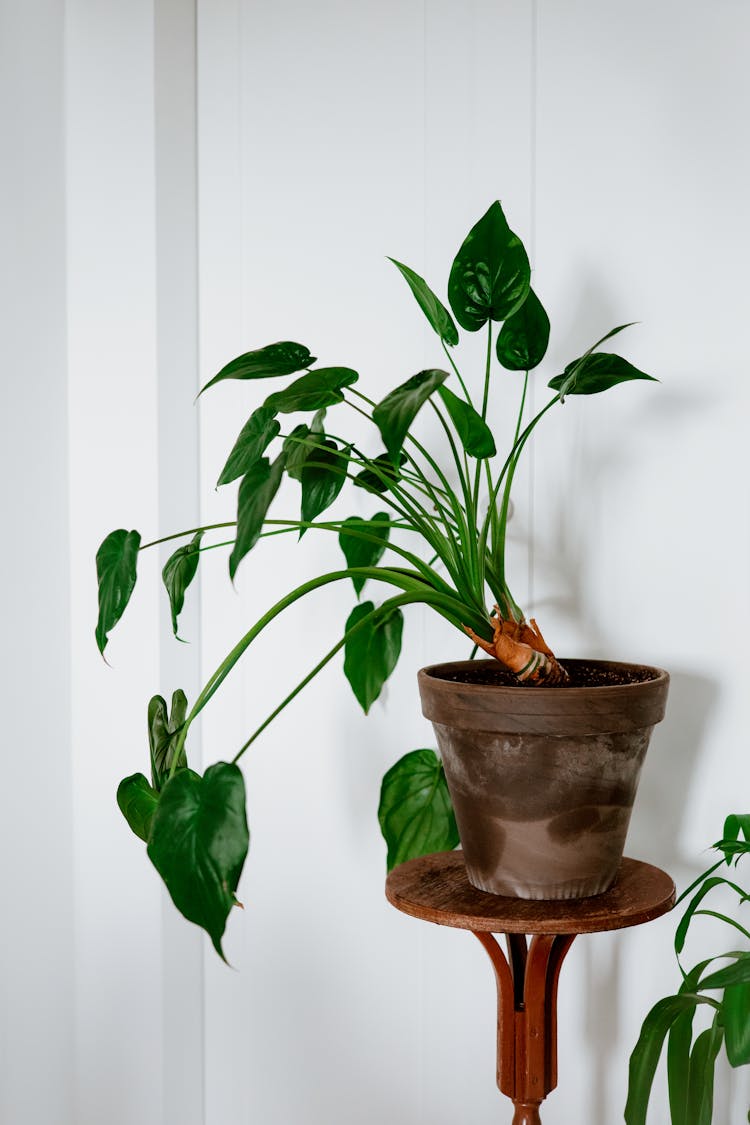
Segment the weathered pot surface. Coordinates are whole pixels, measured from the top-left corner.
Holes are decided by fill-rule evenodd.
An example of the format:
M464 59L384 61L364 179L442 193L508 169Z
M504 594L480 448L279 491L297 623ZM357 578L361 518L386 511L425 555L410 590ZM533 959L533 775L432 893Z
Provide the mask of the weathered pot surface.
M622 854L642 764L653 726L664 717L669 675L655 667L599 661L562 661L571 672L591 667L604 676L623 676L633 681L603 686L543 687L501 686L481 679L494 677L498 662L487 660L435 665L418 672L423 714L433 723L457 819L469 881L488 893L532 899L583 898L606 891L614 880ZM461 682L465 674L480 682Z

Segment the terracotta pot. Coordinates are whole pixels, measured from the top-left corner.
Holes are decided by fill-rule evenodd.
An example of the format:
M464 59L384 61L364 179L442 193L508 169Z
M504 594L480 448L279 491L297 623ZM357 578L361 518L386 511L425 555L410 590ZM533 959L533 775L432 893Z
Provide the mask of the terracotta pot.
M580 898L602 893L612 885L621 859L640 772L654 724L663 719L669 679L662 669L608 662L585 661L598 669L643 674L645 680L614 686L540 688L459 682L466 671L478 678L499 666L491 660L436 665L421 670L418 677L423 713L433 723L457 819L469 881L488 893L531 899ZM564 661L570 671L585 662Z

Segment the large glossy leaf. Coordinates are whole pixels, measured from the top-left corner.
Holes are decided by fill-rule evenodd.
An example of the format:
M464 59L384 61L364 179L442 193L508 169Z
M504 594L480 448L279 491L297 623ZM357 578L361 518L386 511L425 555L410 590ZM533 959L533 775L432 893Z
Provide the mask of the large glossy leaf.
M271 465L266 457L258 461L242 479L238 495L237 537L229 561L230 578L234 579L240 562L255 545L260 537L267 512L280 486L285 464L285 456L283 451Z
M723 997L723 1007L727 1057L733 1068L750 1064L750 982L746 981L726 988Z
M359 473L353 480L355 485L375 494L383 494L400 479L399 469L407 460L406 456L402 454L399 458L398 468L393 462L388 453L383 453L368 462L368 466Z
M713 1112L714 1074L716 1059L722 1043L723 1031L718 1024L718 1015L711 1027L698 1035L691 1051L687 1103L687 1119L691 1125L711 1125Z
M141 540L140 534L134 530L119 529L110 533L103 541L97 552L96 559L99 611L95 635L99 650L102 655L108 641L108 635L120 619L129 601L136 582L138 552Z
M645 1125L649 1098L657 1065L667 1033L679 1016L694 1007L698 1000L693 994L667 997L657 1002L646 1017L637 1043L630 1057L628 1096L624 1114L626 1125Z
M153 786L158 792L166 780L173 763L176 739L185 722L187 711L187 698L180 688L173 693L169 715L165 699L158 694L150 699L148 710L148 732ZM178 768L183 768L188 764L183 746L178 762Z
M383 554L389 538L390 530L390 516L386 511L374 514L371 521L367 521L356 515L345 520L339 533L339 544L344 554L348 567L353 568L376 566ZM355 592L359 595L367 580L361 576L352 576ZM361 538L359 535L366 535L372 538Z
M532 370L542 361L547 350L550 332L550 323L546 312L533 290L529 289L526 300L504 323L498 336L496 347L497 356L501 364L507 369L515 371L525 371Z
M437 851L452 850L459 842L459 835L441 760L432 749L420 749L408 753L392 766L383 778L378 815L381 830L388 847L387 862L388 870L410 859Z
M169 597L173 631L178 640L178 617L183 608L185 591L193 580L197 572L200 556L199 548L204 532L199 530L189 543L178 548L167 561L162 571L162 578Z
M349 368L341 367L318 368L296 380L284 390L270 395L265 401L264 405L276 413L290 413L298 411L316 411L336 404L344 400L342 388L352 385L358 378L358 373Z
M134 834L147 843L149 839L153 820L159 800L159 796L142 773L137 773L122 780L117 789L117 803L123 815Z
M448 387L441 386L438 392L449 414L464 449L469 456L480 458L492 458L496 453L496 445L491 431L485 422L471 404L455 395Z
M305 346L289 341L282 341L243 354L226 365L201 389L200 394L218 382L230 379L248 380L281 376L292 374L307 368L316 361Z
M568 365L563 374L557 376L550 381L548 387L560 391L563 398L569 395L587 395L603 392L620 383L636 380L658 381L651 376L641 371L621 357L610 353L593 353Z
M302 497L301 502L301 521L312 522L335 501L345 483L348 464L348 450L339 450L335 442L326 439L311 452L302 467L301 474ZM304 527L300 532L300 538L304 531Z
M400 609L384 603L380 610L346 642L345 649L344 672L361 706L366 714L379 696L384 684L394 669L400 654L403 628L403 616ZM347 632L372 613L375 608L372 602L364 602L354 608L346 623Z
M263 454L270 443L279 433L281 427L272 410L264 405L254 411L240 433L217 482L217 486L224 485L238 479L250 470Z
M441 339L449 346L455 346L458 342L458 332L449 312L423 279L410 268L394 259L388 259L397 267L407 282L413 294L431 326Z
M429 397L448 377L448 373L438 369L428 369L418 373L393 390L381 400L372 411L372 418L378 427L387 450L393 461L397 459L406 436L419 410Z
M208 768L203 777L188 769L176 773L163 789L153 821L148 849L149 856L165 883L175 905L186 918L207 931L217 952L223 957L221 942L230 910L236 902L235 894L248 848L249 838L245 809L245 787L241 771L236 765L221 762Z
M472 229L460 248L451 268L448 285L449 303L461 327L475 332L489 320L502 321L510 317L523 302L528 292L530 279L530 267L526 252L519 238L510 230L499 202L494 202L485 214Z

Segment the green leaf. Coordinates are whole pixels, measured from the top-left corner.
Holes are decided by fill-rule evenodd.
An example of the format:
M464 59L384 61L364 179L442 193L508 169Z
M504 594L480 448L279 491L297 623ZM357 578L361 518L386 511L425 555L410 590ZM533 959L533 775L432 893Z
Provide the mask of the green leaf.
M384 684L394 669L400 653L403 627L403 615L400 609L384 604L368 624L363 626L345 645L344 671L358 701L366 714L379 696ZM375 610L373 602L364 602L354 608L346 623L347 632Z
M302 466L301 475L302 494L301 503L301 521L312 522L335 501L345 482L348 463L348 450L339 451L335 441L325 440L315 449ZM300 532L300 538L306 529L302 528Z
M712 889L718 886L725 885L736 891L740 896L744 896L742 888L719 876L705 879L700 888L691 900L676 929L674 942L675 952L679 955L683 949L690 924L693 916L703 900Z
M282 448L286 455L286 473L291 479L301 480L302 469L306 460L317 445L323 444L325 440L324 428L325 409L320 409L314 416L312 423L309 427L304 423L296 426L284 441Z
M470 331L477 331L489 320L502 321L511 316L527 297L530 280L530 267L526 252L519 238L510 230L499 202L494 202L486 213L472 229L460 248L451 268L448 286L448 300L460 326Z
M218 954L224 959L221 942L230 910L236 902L235 894L248 848L249 836L245 811L245 787L241 771L236 765L221 762L208 768L203 777L188 769L176 773L163 789L152 825L148 855L164 881L176 907L187 918L207 931Z
M118 529L107 536L98 549L96 559L99 611L95 634L99 651L103 654L108 641L108 635L120 619L128 603L136 583L137 571L137 559L141 538L138 532Z
M315 357L311 356L309 349L302 345L284 340L243 354L226 365L200 390L199 395L218 382L228 379L246 380L282 376L292 374L307 368L315 362Z
M550 323L546 312L531 287L524 302L504 323L498 336L496 350L498 359L505 368L514 371L525 371L532 370L542 361L547 350L550 332Z
M727 1056L732 1068L750 1064L750 980L729 986L725 989L723 999L724 1026Z
M398 467L394 465L388 453L382 453L367 463L367 467L354 478L354 485L376 494L383 494L394 484L398 483L401 476L399 469L407 460L406 456L402 454L399 458Z
M713 1110L714 1072L716 1059L722 1043L723 1032L718 1023L718 1013L712 1025L697 1037L692 1050L690 1058L686 1117L690 1125L711 1125Z
M432 749L420 749L408 753L392 766L383 778L378 816L383 836L388 846L387 866L389 871L395 866L410 859L438 851L452 850L459 842L459 835L441 760Z
M276 413L290 413L298 411L316 411L336 404L344 400L342 389L358 381L358 374L354 370L344 367L318 368L301 377L284 390L270 395L265 401L264 406Z
M372 567L376 566L385 551L390 532L390 517L388 512L379 512L374 515L371 521L367 521L355 515L344 521L338 537L339 543L349 568ZM357 596L359 596L367 580L361 576L351 576ZM377 543L350 533L359 531L377 539ZM383 524L379 527L372 524Z
M240 433L217 482L217 487L227 484L245 475L261 457L270 443L279 433L281 428L272 410L264 405L254 411Z
M407 434L419 410L429 397L448 378L448 373L438 369L428 369L418 373L393 390L381 400L372 411L372 418L378 427L388 452L395 463Z
M736 984L750 982L750 953L737 953L734 963L709 975L700 982L700 990L723 989Z
M132 832L144 842L148 842L154 817L159 799L158 793L150 786L145 776L140 772L121 780L117 790L117 803Z
M472 405L457 396L445 386L441 386L438 391L464 448L468 455L477 458L492 458L496 453L496 446L491 430Z
M642 1026L639 1039L630 1057L628 1096L624 1114L626 1125L645 1125L649 1097L656 1069L667 1032L681 1014L693 1008L700 999L693 995L668 996L657 1002L648 1014Z
M240 562L259 540L267 512L280 486L285 464L285 456L283 451L271 465L266 457L258 461L242 479L238 495L237 537L229 561L230 578L234 579Z
M454 346L458 343L459 338L457 329L449 312L423 279L411 269L393 258L388 258L398 269L407 282L411 290L432 328L447 345Z
M667 1046L667 1070L669 1101L672 1125L692 1125L687 1116L687 1101L690 1061L690 1054L695 1007L691 1007L679 1015L670 1028ZM680 994L695 992L701 975L712 959L708 959L695 966L685 977L680 988Z
M197 532L189 544L180 547L168 559L162 571L162 578L169 597L173 631L178 640L178 617L183 608L185 592L197 573L200 556L199 549L204 532L202 530Z
M152 783L155 790L160 791L172 767L176 739L185 722L187 711L187 698L180 688L173 693L170 712L168 717L166 701L159 695L152 697L149 703L147 719L152 777ZM185 768L187 763L184 745L180 752L177 768Z
M750 814L730 814L725 820L722 839L713 846L723 852L726 861L729 865L733 856L738 855L750 849ZM744 836L746 844L738 846L740 835ZM729 848L729 844L735 845Z
M603 392L620 383L635 380L659 381L641 371L621 357L610 353L593 353L568 365L563 374L555 377L547 384L550 388L560 391L562 397L569 395L587 395Z

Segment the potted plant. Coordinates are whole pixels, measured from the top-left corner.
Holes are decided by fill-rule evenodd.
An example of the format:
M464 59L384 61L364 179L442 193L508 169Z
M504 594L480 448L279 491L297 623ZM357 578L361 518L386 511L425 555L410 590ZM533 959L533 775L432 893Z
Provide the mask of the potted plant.
M345 674L365 713L377 699L400 654L404 606L426 604L491 659L430 667L419 673L423 711L434 723L443 761L430 750L412 751L393 767L384 778L379 815L388 846L388 864L463 842L470 879L491 892L550 898L593 894L605 889L616 875L641 763L651 729L663 716L668 676L649 666L557 660L534 620L527 620L511 591L505 552L513 482L522 453L544 417L569 397L599 393L625 382L653 378L601 346L629 325L616 326L549 381L549 401L527 418L528 381L546 354L550 321L531 284L527 252L496 201L465 238L449 271L448 309L415 271L392 259L439 340L448 366L425 369L372 399L358 388L359 373L348 367L320 366L305 345L283 341L247 352L225 365L200 392L238 381L294 378L255 405L217 480L222 488L239 481L237 515L229 557L230 579L264 535L301 535L312 529L338 536L345 566L307 581L276 603L239 639L189 707L183 692L174 692L170 710L159 695L148 704L151 779L138 772L122 781L117 800L132 830L142 838L178 909L207 930L218 952L249 843L239 759L277 714L343 649ZM235 753L199 775L188 766L187 739L190 727L259 633L308 593L331 582L353 584L358 599L342 636ZM95 636L102 653L134 590L139 552L166 540L143 545L138 531L118 529L106 537L97 554L100 611ZM229 525L215 524L166 537L181 542L162 570L176 632L184 597L213 534ZM488 420L489 399L498 384L498 367L516 376L517 416L507 455L500 459ZM453 356L460 329L487 334L486 360L478 392L471 390ZM371 517L328 518L324 515L348 483L379 501ZM435 413L445 441L441 454L427 449L411 430L423 408ZM347 435L343 405L370 420L375 448L362 448ZM300 516L282 515L273 504L285 478L301 486ZM367 581L392 590L380 604L359 597Z
M723 1049L732 1068L750 1065L750 949L715 954L685 971L680 959L692 921L697 916L708 916L733 932L727 937L733 941L750 939L750 932L734 917L716 909L715 896L728 893L737 907L750 900L750 891L718 872L723 866L737 865L750 851L750 814L732 814L726 818L722 838L712 846L722 855L681 894L678 904L691 896L675 932L674 946L682 982L676 994L658 1000L646 1017L630 1060L628 1097L625 1112L626 1125L645 1125L653 1080L666 1039L667 1043L667 1069L671 1125L712 1125L715 1066ZM710 1016L709 1026L695 1034L694 1021L698 1011ZM715 963L723 959L730 963L718 968Z

